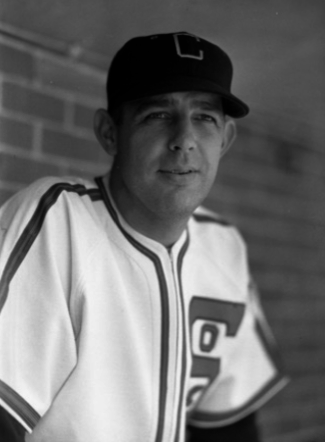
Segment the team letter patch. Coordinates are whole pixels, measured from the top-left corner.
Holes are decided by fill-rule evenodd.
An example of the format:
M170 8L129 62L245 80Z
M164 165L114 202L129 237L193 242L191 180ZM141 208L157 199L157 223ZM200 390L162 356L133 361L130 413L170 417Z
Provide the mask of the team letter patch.
M218 343L221 335L228 337L235 337L244 315L245 305L238 303L234 303L212 299L198 297L194 297L191 302L190 311L191 340L193 361L191 376L191 387L187 399L187 405L190 406L195 402L202 392L205 389L213 382L218 375L220 370L221 360L219 356Z
M186 58L191 58L195 59L202 60L204 56L203 50L200 49L200 39L194 36L187 34L174 34L174 39L176 47L177 54L181 57Z

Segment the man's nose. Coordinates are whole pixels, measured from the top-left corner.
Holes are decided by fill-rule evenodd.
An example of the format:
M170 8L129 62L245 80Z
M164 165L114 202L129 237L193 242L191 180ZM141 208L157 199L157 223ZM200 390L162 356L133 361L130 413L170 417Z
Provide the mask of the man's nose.
M195 149L197 144L195 135L193 125L190 119L185 118L181 118L176 120L173 125L171 129L170 137L169 142L169 146L168 146L171 151L178 151L187 152Z

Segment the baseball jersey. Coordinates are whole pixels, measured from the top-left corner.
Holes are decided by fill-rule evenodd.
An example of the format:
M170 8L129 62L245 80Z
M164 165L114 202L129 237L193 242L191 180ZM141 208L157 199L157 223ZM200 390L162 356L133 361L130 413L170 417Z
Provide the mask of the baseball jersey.
M169 249L132 229L119 214L103 178L94 180L46 178L39 181L19 193L4 205L0 212L0 404L27 429L26 442L71 442L184 442L186 424L208 427L223 426L232 423L257 409L287 383L279 368L274 341L262 313L248 270L245 244L235 228L223 222L217 215L202 208L194 213L179 240Z

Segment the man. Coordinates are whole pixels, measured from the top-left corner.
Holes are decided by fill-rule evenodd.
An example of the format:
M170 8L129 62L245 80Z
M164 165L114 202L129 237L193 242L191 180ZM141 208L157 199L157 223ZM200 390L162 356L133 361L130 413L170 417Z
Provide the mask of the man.
M95 133L104 150L114 158L111 173L92 182L82 179L42 179L4 205L1 213L0 354L0 399L3 432L9 440L59 442L131 442L234 441L257 442L259 438L255 418L255 411L285 384L274 355L274 344L260 309L248 270L245 246L237 230L215 214L200 207L214 182L220 160L235 138L235 123L230 117L239 118L248 114L248 107L231 93L232 66L229 57L217 46L201 38L182 32L131 39L115 56L110 69L107 85L109 111L98 110L95 116Z

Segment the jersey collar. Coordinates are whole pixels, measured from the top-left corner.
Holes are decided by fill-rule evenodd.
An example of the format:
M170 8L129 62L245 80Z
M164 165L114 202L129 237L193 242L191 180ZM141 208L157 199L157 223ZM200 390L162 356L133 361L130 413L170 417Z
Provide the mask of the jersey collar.
M153 252L159 255L170 254L168 255L176 257L183 246L188 239L189 234L188 232L188 228L184 230L180 237L172 247L168 248L156 241L140 233L128 224L119 211L112 196L109 186L109 173L108 175L96 178L95 180L103 196L108 210L119 229L125 232L141 244Z

